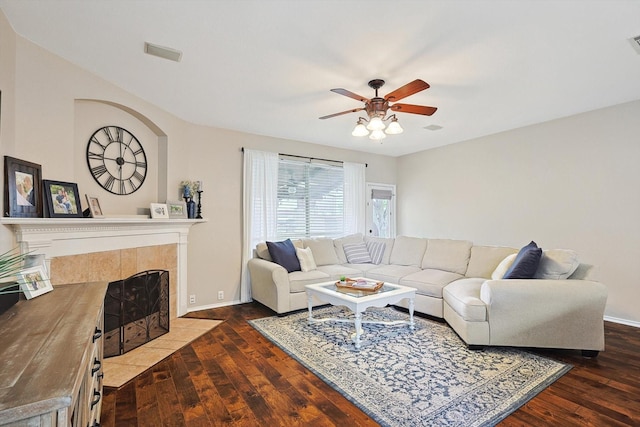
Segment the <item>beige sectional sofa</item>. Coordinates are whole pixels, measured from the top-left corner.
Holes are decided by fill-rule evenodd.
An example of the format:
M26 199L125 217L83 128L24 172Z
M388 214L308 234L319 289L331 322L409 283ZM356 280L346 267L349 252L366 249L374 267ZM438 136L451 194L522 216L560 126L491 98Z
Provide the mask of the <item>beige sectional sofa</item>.
M534 279L500 279L499 271L519 250L508 247L477 246L468 241L400 236L394 239L371 238L357 234L338 239L305 239L292 241L297 248L310 248L317 268L307 271L290 272L272 261L266 243L256 246L255 257L248 262L253 299L281 314L307 307L306 284L337 280L342 276L362 277L410 286L416 288L415 310L424 314L444 319L470 347L494 346L515 346L578 349L591 356L604 349L604 311L607 295L606 287L592 278L593 267L578 262L573 251L553 250L544 252ZM384 243L384 252L379 264L369 263L349 263L344 247L371 241ZM324 304L314 300L314 305ZM407 301L399 304L407 307Z

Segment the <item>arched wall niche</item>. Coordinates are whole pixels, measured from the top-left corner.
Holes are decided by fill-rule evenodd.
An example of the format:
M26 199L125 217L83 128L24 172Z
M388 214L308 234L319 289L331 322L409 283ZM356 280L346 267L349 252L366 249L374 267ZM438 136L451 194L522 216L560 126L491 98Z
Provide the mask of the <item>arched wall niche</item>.
M111 101L99 99L76 99L74 112L75 116L76 178L80 187L80 192L99 197L104 213L109 215L134 214L147 214L150 202L163 202L167 200L168 174L168 136L155 122L142 113L128 106ZM144 185L134 193L126 196L113 195L100 187L93 179L86 164L86 145L93 132L102 126L115 125L120 126L132 132L144 147L149 167Z

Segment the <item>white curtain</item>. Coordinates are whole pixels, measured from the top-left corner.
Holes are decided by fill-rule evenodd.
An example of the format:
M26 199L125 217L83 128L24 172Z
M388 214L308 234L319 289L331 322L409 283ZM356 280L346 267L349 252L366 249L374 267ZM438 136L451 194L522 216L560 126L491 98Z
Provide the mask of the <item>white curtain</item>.
M359 163L343 162L344 178L344 235L356 233L365 233L366 209L366 180L365 175L366 169L366 165Z
M276 234L277 190L279 157L277 153L266 152L244 149L244 158L243 201L243 237L241 284L240 302L251 302L251 294L250 279L247 264L248 260L252 258L254 249L258 243L268 240L275 240Z

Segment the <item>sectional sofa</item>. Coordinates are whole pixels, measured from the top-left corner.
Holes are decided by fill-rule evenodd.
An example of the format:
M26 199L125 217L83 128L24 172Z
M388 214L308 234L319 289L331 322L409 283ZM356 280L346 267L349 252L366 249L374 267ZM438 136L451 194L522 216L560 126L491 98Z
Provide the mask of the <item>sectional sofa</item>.
M444 319L471 348L487 346L513 346L579 349L587 356L596 356L604 347L604 310L607 297L606 287L594 279L592 265L580 264L574 251L555 249L544 251L533 279L501 279L518 252L518 248L475 245L469 241L401 236L389 239L370 237L356 234L337 239L301 239L293 242L302 262L302 271L290 271L273 261L266 243L258 244L248 265L253 299L282 314L308 307L304 285L336 280L342 276L367 278L404 285L416 288L415 310L427 315ZM314 300L313 305L325 304ZM401 306L407 307L407 302L401 302Z

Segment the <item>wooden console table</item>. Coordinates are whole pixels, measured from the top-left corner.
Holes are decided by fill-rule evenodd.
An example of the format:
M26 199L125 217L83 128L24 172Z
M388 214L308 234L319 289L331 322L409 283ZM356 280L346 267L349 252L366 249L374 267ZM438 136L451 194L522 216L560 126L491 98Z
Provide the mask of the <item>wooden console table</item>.
M100 411L102 400L103 305L107 282L95 282L55 286L53 291L30 300L22 300L0 316L0 426L99 426Z

